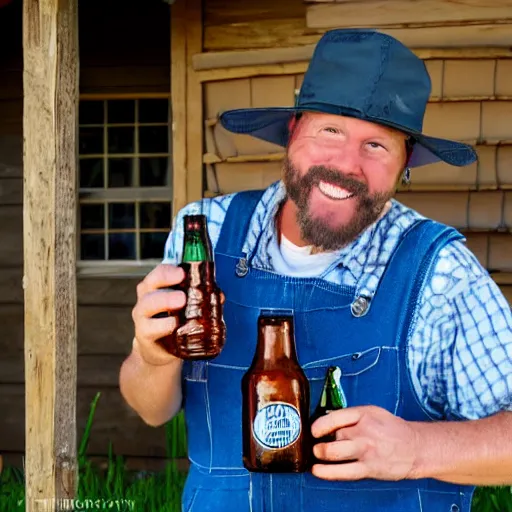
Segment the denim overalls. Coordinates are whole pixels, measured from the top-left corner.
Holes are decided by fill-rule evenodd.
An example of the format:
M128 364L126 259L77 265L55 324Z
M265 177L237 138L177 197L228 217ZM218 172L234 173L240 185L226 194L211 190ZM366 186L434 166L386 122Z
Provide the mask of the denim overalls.
M253 268L241 252L253 211L261 195L261 191L238 193L230 204L215 251L217 280L226 297L224 312L227 329L226 345L220 356L209 362L186 362L183 372L183 394L191 465L183 497L183 512L286 512L290 511L335 512L377 511L394 512L469 512L473 488L444 483L430 479L393 482L366 480L346 483L321 480L310 474L269 474L249 473L242 464L241 393L241 378L252 362L257 339L257 319L262 309L293 313L298 358L311 384L311 413L318 402L327 366L338 365L342 371L342 382L349 406L372 404L381 407L408 420L432 421L415 396L408 371L406 340L422 284L435 256L444 244L462 236L455 230L431 221L419 221L406 234L389 262L376 294L369 300L356 297L354 288L331 284L319 278L292 278Z

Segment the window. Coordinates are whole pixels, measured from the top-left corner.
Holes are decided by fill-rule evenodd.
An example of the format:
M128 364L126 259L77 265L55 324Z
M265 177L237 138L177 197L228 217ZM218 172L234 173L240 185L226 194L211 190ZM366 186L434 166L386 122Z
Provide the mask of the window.
M170 103L168 96L134 99L89 99L80 101L79 114L79 174L80 206L78 219L80 232L79 239L79 257L82 266L115 266L146 262L151 264L162 259L165 242L171 225L172 182L171 162Z

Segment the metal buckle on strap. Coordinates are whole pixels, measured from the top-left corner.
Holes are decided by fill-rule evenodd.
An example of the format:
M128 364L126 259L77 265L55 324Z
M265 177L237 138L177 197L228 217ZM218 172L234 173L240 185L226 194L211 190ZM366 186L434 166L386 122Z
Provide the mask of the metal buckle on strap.
M362 296L358 296L351 305L351 312L354 317L362 317L368 312L370 303L370 298Z
M247 264L247 260L244 258L240 258L237 263L235 271L237 276L240 277L244 277L248 274L249 270L249 268Z

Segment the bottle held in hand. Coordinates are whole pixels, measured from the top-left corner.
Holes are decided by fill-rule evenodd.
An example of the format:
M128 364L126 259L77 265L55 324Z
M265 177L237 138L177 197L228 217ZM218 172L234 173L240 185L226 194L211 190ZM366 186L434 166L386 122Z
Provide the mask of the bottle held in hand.
M185 277L181 284L173 289L182 290L186 295L186 306L175 314L178 327L169 335L159 340L160 344L170 353L183 360L208 360L217 357L224 347L226 335L226 329L223 317L223 309L221 301L221 291L215 280L215 268L211 243L207 228L206 215L190 215L184 217L184 240L182 261L179 266L185 271ZM169 313L163 313L155 316L169 315Z
M320 399L311 417L310 422L312 424L319 418L339 409L343 409L347 407L347 400L341 384L341 379L342 373L340 368L336 366L330 366L327 370L325 379ZM335 441L335 434L329 434L321 438L313 440L313 444L324 443ZM315 461L314 462L326 463L326 461Z
M255 355L251 366L242 379L242 395L243 463L248 470L255 472L297 473L306 471L309 466L309 455L311 451L310 430L308 426L309 404L309 383L297 360L293 327L293 316L260 316L258 320L258 341Z

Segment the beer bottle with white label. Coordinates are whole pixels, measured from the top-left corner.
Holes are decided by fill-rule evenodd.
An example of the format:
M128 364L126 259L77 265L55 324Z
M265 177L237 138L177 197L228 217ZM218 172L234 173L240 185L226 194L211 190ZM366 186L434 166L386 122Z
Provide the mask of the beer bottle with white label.
M243 462L246 469L253 472L298 473L307 471L309 467L311 448L311 438L309 424L309 383L297 360L292 316L263 316L258 318L258 338L256 350L252 364L242 379L242 396Z

